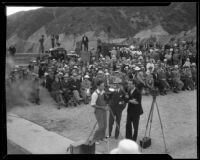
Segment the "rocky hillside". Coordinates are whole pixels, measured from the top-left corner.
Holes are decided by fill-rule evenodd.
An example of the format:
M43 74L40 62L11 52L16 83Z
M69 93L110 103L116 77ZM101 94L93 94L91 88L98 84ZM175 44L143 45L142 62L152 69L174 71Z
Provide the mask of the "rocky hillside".
M22 12L7 17L7 45L16 44L19 52L34 52L38 50L38 40L42 33L45 35L45 48L50 48L50 34L59 34L63 46L67 49L73 49L76 41L80 40L82 34L86 33L91 42L89 47L94 47L97 39L99 37L103 40L118 38L139 37L145 33L150 33L153 29L153 33L158 33L166 35L172 35L177 34L183 31L187 31L193 29L196 25L196 3L180 2L176 3L172 3L168 6L158 7L57 7L51 8L49 7L41 8L37 10Z

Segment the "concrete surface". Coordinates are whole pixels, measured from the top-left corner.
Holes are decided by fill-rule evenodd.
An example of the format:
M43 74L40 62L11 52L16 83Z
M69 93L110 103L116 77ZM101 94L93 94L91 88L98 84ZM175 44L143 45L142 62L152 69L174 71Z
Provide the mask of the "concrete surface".
M12 142L25 149L32 154L67 154L66 150L69 145L73 143L74 142L70 140L53 132L48 131L42 127L36 124L24 119L20 118L15 115L11 115L10 113L7 119L7 138Z

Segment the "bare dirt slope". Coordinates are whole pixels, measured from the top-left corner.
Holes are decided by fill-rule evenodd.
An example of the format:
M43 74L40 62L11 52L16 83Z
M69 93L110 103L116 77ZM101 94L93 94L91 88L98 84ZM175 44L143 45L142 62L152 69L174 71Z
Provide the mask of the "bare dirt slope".
M175 93L170 93L166 96L158 96L157 101L164 129L164 132L168 150L170 155L174 158L197 158L197 103L196 90L194 91L184 91L177 94ZM63 108L57 111L55 103L49 96L45 89L41 89L42 104L38 106L31 105L26 107L16 107L11 110L11 112L23 117L40 125L49 130L54 131L62 135L75 141L83 140L87 138L95 123L95 118L93 112L93 108L88 105L84 105L73 108ZM150 148L143 150L144 154L164 154L164 146L161 129L157 113L155 107L153 119L151 136L152 140L152 145ZM152 96L143 96L142 102L144 113L141 117L140 121L138 142L144 135L145 128L148 115L152 100ZM108 153L108 149L110 150L117 146L117 141L111 139L108 147L107 143L102 143L101 145L97 145L97 150L102 153ZM126 116L127 108L125 108L123 112L121 123L121 132L124 137L125 132Z

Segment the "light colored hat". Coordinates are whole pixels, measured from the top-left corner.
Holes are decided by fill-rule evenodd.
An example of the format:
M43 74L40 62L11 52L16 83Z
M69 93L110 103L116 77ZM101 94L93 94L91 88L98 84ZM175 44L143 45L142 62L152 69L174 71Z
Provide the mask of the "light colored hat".
M76 66L72 67L77 69L79 67Z
M167 59L164 59L164 61L167 61Z
M110 154L140 154L139 148L138 144L134 141L128 139L124 139L120 141L117 148L116 148L112 150L111 150Z
M45 71L44 76L47 76L49 74L46 72Z
M137 65L135 68L136 71L139 71L140 69Z
M141 56L137 59L143 59L143 57Z
M89 75L85 75L84 78L90 78Z
M178 68L178 65L173 66L176 68Z
M191 66L196 66L196 64L194 63L192 63Z
M101 69L100 71L99 69L98 74L103 74L104 73Z
M106 75L110 75L107 71L105 74Z

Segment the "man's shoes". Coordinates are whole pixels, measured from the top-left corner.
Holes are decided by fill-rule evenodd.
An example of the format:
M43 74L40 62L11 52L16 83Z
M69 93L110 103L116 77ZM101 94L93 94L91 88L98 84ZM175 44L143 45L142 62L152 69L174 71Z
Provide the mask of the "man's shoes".
M106 138L111 138L111 136L106 136Z

